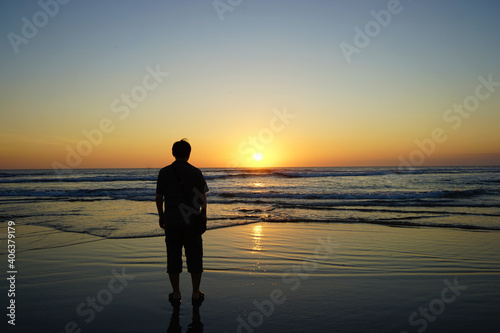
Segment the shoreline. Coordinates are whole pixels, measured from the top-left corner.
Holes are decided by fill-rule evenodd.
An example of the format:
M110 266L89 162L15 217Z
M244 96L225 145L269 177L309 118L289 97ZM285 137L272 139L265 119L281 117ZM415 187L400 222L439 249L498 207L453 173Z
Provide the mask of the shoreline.
M381 331L416 331L426 323L428 332L480 327L491 330L500 324L500 320L495 318L494 305L500 294L499 233L458 230L437 230L433 228L389 228L385 226L296 223L258 223L209 230L204 234L205 270L201 286L207 297L198 311L206 332L267 332L301 332L306 331L331 332L334 326L338 332ZM166 298L170 290L165 264L166 257L163 237L105 239L95 236L63 232L44 227L19 225L16 230L18 277L16 284L16 326L7 328L14 332L79 332L107 332L115 330L123 332L140 332L166 331L174 313ZM440 292L448 286L445 281L458 286L461 295L446 294L449 300L454 295L457 299L446 306L441 313L438 307ZM192 321L193 307L188 299L184 299L179 312L179 323L185 330ZM419 307L433 303L439 319L432 322L418 313ZM184 298L191 293L188 272L181 273L181 289ZM6 263L5 249L1 248L0 259ZM414 326L410 325L409 318L415 311ZM5 296L7 291L2 284L0 292Z

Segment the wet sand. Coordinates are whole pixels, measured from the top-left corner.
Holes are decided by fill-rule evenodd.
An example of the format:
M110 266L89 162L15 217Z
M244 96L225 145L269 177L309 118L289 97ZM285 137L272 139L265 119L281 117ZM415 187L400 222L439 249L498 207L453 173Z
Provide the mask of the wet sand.
M291 223L256 223L246 225L210 230L204 234L205 268L202 283L206 298L201 307L193 309L190 299L190 281L188 272L181 273L182 302L177 314L167 300L170 289L165 266L166 257L163 237L109 239L33 226L16 225L16 326L9 325L5 314L0 325L5 332L177 332L186 332L195 319L190 332L198 332L201 323L205 332L420 332L495 331L500 325L498 307L500 296L500 232L475 232L463 230L428 228L405 228L370 225ZM1 223L2 245L0 258L5 275L7 270L6 237L6 223ZM6 305L9 284L2 283L0 291Z

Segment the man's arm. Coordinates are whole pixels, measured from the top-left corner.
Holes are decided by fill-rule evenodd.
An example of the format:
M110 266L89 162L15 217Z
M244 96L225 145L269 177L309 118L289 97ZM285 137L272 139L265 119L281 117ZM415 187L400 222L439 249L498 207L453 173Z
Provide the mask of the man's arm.
M159 217L159 224L160 228L164 229L165 227L164 217L163 202L163 195L157 193L156 196L156 205Z

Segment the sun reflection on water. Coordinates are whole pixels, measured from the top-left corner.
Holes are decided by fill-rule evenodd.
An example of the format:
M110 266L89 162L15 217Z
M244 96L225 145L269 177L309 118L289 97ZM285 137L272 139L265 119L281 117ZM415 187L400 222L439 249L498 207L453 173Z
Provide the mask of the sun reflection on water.
M253 243L252 250L255 251L260 251L262 250L261 246L262 232L262 225L255 225L252 230Z

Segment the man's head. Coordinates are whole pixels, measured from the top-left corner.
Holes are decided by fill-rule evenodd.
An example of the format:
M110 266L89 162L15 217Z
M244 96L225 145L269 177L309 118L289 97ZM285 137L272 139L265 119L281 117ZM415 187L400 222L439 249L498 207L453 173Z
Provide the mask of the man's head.
M186 139L182 139L182 140L175 142L172 147L172 153L174 157L178 160L188 160L190 156L191 148L190 144L188 143Z

